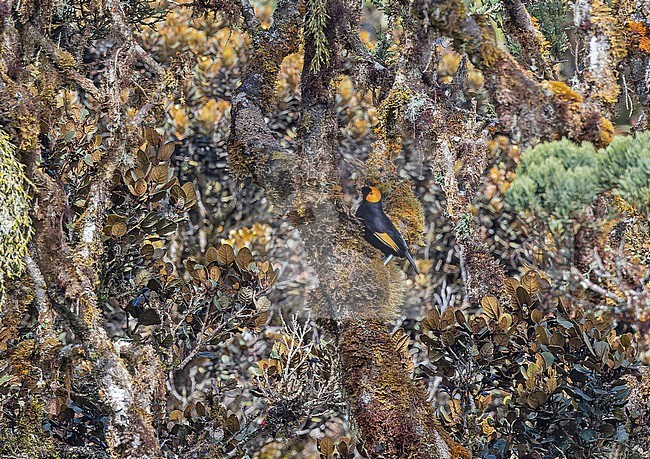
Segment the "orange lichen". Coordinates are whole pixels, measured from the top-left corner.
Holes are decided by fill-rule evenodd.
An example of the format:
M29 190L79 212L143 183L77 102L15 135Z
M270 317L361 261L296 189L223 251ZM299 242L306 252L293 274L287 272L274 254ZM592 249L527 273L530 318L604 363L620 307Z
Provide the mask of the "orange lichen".
M567 101L567 102L582 103L583 99L582 95L581 95L569 87L566 83L559 81L543 81L542 86L557 96L561 99Z
M642 37L640 40L639 45L639 49L643 52L647 54L650 54L650 38L648 37Z
M614 139L615 131L614 127L610 120L602 116L599 121L600 135L600 140L603 146L607 146Z
M644 36L647 34L647 30L646 26L642 23L638 21L628 21L627 24L628 29L631 34L640 36Z
M440 45L438 47L438 52L442 54L438 63L438 81L443 84L448 84L452 82L460 63L461 55Z
M538 20L535 16L531 16L531 21L536 31L535 35L535 39L538 44L541 57L547 62L549 62L551 58L551 52L550 54L551 45L549 41L545 37L541 31L540 25Z
M15 372L21 376L27 376L30 372L33 366L32 361L33 354L36 352L36 341L33 339L28 339L20 342L15 348L11 355L10 360L15 370Z
M650 36L648 36L648 29L643 23L636 21L630 21L626 23L628 31L628 44L632 49L636 48L640 51L646 54L650 54Z

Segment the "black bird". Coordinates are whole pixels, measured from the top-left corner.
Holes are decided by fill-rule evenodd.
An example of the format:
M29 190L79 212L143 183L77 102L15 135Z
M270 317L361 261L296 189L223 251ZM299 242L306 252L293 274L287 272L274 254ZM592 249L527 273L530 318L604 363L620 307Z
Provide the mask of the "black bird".
M365 228L364 237L371 245L380 250L387 256L385 263L386 264L395 256L402 258L407 258L416 273L419 274L417 267L402 236L388 217L384 212L381 200L381 193L377 188L373 187L364 186L361 191L364 199L354 215L362 220Z

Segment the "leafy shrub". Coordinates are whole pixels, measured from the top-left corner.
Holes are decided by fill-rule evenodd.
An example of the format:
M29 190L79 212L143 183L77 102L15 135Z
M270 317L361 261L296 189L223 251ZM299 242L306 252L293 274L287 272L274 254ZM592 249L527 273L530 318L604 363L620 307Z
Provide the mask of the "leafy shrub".
M604 152L598 154L599 177L603 185L644 213L650 212L650 132L640 133L636 138L630 137L617 137Z
M597 194L609 191L622 197L632 205L644 212L650 211L650 133L643 133L635 137L618 137L605 149L597 152L591 144L587 143L577 145L565 139L558 141L541 144L523 154L517 170L517 176L508 192L508 200L518 212L530 212L553 216L559 219L569 219L593 201Z
M443 421L466 444L471 445L476 453L492 458L523 457L554 458L560 453L580 458L594 458L608 451L615 442L626 439L624 408L629 391L622 376L631 373L636 348L630 333L618 335L611 320L606 317L596 317L563 297L553 297L548 280L530 271L520 281L513 278L507 279L505 301L489 296L483 299L481 312L468 318L461 310L450 308L443 312L431 310L421 322L422 334L419 339L427 346L430 360L443 379L442 383L450 398L449 403L441 408Z
M537 213L551 214L562 219L568 218L594 200L598 189L596 157L592 146L586 142L579 146L568 140L564 139L558 142L544 143L523 154L517 170L517 177L512 184L507 197L517 211L529 211Z

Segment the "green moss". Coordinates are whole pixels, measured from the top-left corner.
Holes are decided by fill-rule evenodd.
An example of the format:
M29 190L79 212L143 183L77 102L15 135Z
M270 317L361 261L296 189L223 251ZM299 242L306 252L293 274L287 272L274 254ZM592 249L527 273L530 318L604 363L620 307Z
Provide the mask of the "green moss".
M398 129L401 121L404 108L414 94L407 88L398 88L390 91L390 92L379 108L378 115L378 124L375 130L376 138L384 139L395 136L393 130Z
M568 4L561 0L545 0L547 1L532 2L528 8L531 15L536 18L541 32L550 44L550 53L556 61L562 60L569 45L568 36L567 37L565 22Z
M405 181L394 182L387 198L387 213L395 219L398 227L408 241L415 244L419 244L423 242L424 221L425 220L424 213L421 203L414 195L409 182Z

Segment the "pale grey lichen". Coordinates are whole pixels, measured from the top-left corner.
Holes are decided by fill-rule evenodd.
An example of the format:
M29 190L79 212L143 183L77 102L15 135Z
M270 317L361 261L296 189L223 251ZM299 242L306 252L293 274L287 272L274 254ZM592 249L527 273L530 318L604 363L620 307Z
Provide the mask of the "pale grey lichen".
M606 38L593 36L589 42L589 67L595 77L600 78L608 71L608 54L610 46Z
M574 24L576 27L580 27L584 21L588 19L590 14L591 6L589 0L578 0L575 2L573 14L574 18Z

